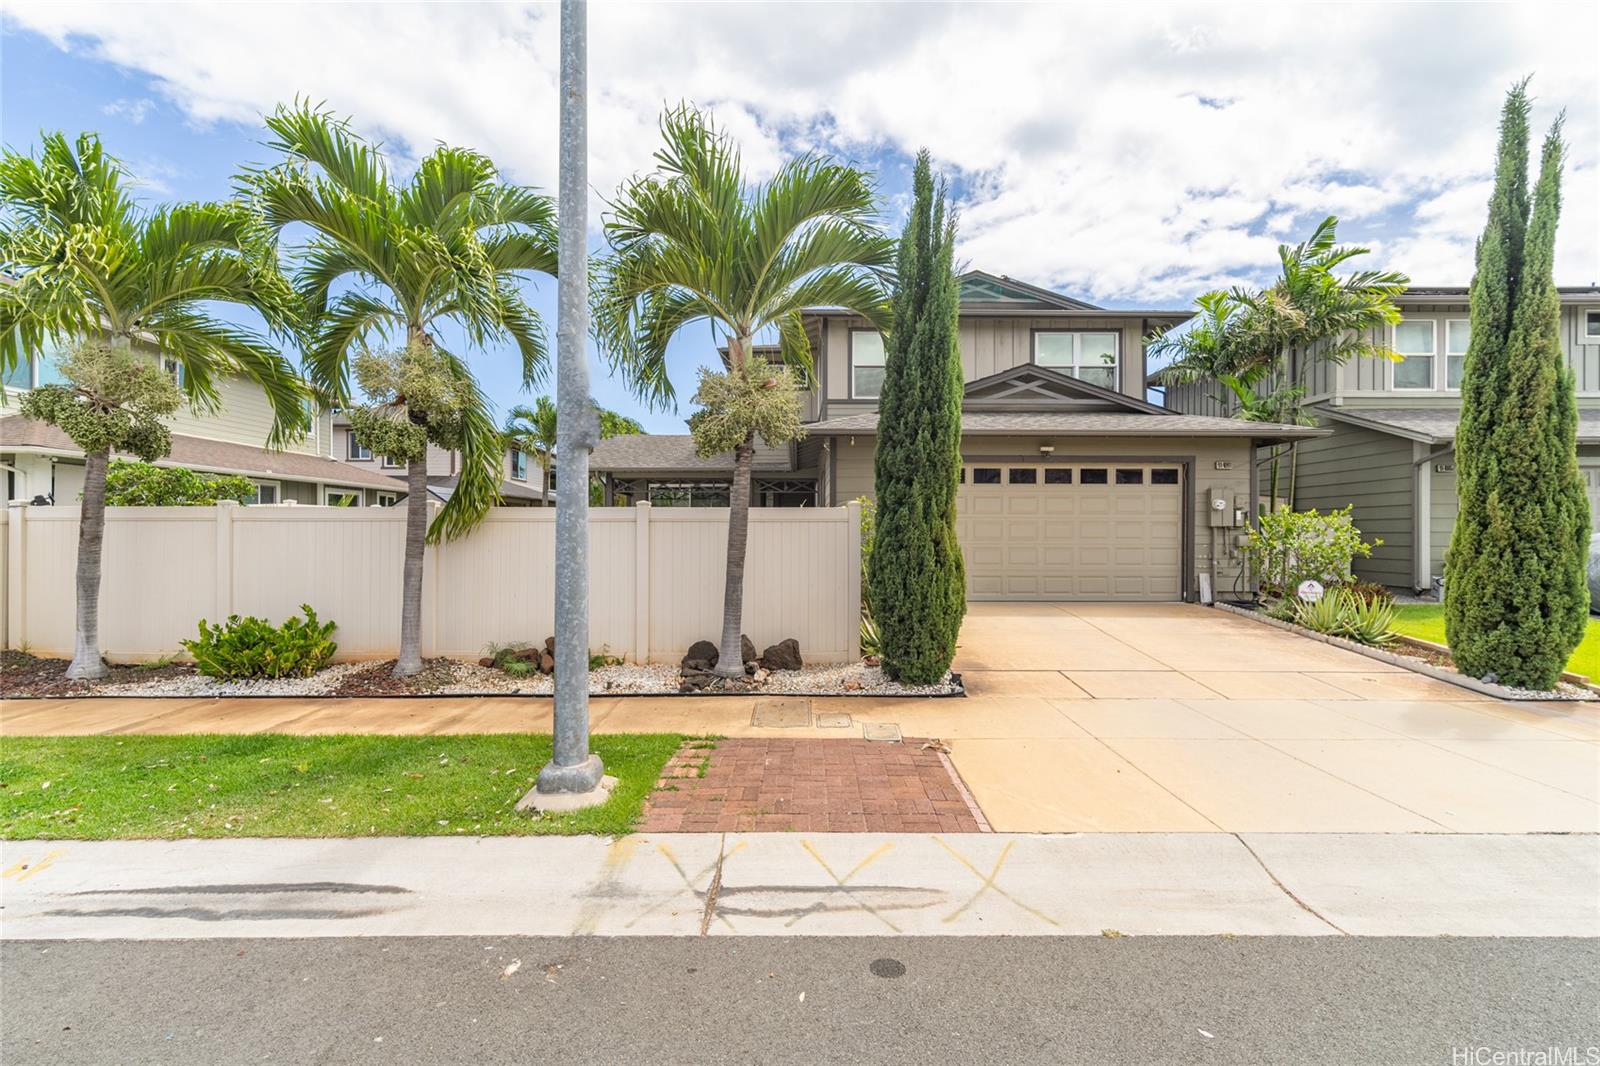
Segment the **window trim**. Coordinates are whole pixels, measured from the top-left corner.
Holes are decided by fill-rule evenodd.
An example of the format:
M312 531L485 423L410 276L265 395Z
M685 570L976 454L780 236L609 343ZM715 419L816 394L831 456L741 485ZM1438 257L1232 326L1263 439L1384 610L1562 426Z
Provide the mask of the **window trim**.
M1439 391L1440 356L1439 339L1439 320L1434 317L1420 317L1404 318L1392 328L1391 346L1395 352L1403 357L1401 361L1390 364L1390 391L1422 392ZM1403 324L1428 324L1430 331L1430 352L1402 353L1397 346L1399 329ZM1429 384L1422 386L1400 385L1395 376L1404 358L1419 358L1430 359Z
M337 507L346 506L329 501L330 497L335 495L342 496L354 496L354 502L348 506L352 508L359 508L365 506L363 490L327 485L323 485L322 500L322 506Z
M882 331L871 327L849 327L847 342L847 353L849 398L876 401L881 398L881 386L879 393L874 395L864 395L857 392L855 371L857 366L855 353L857 333L871 333L882 337ZM887 366L887 349L884 345L884 362L880 364L862 364L866 366Z
M1122 393L1122 378L1123 360L1122 331L1118 329L1073 327L1074 328L1036 327L1030 331L1030 364L1056 372L1088 385L1117 393ZM1091 335L1110 335L1113 339L1115 360L1110 366L1112 381L1110 386L1100 385L1081 377L1080 372L1083 368L1080 336ZM1041 334L1065 334L1074 336L1071 367L1040 363L1038 359L1038 339ZM1095 364L1094 369L1106 369L1106 364Z
M520 448L514 446L509 448L508 462L511 480L526 482L528 478L527 453ZM520 475L516 465L519 458L522 463L522 469Z
M1453 387L1449 385L1449 362L1453 357L1463 360L1463 377L1464 371L1465 348L1461 353L1452 354L1450 348L1451 326L1464 323L1468 331L1468 344L1470 348L1470 318L1466 317L1444 318L1444 341L1440 372L1436 380L1441 391L1460 393L1460 385Z
M379 491L375 493L375 507L390 507L397 506L400 501L401 493L393 491Z
M408 465L395 461L392 457L386 456L382 456L380 464L383 469L403 469Z
M257 499L251 506L270 506L279 504L283 502L282 485L281 481L261 479L251 479L253 484L257 487ZM271 504L264 504L259 500L261 488L272 488L275 497Z
M374 458L370 449L360 443L353 431L346 431L346 462L372 462ZM361 456L357 451L366 453Z
M1587 331L1591 315L1600 319L1600 307L1579 307L1578 315L1577 344L1584 346L1593 346L1600 345L1600 334L1591 334Z

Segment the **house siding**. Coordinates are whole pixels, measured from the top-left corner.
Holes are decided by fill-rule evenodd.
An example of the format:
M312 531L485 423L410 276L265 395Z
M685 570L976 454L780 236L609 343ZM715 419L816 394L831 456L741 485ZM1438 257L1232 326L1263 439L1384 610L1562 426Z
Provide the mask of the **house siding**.
M1297 509L1333 510L1353 505L1353 520L1367 541L1380 537L1384 543L1374 549L1371 558L1356 560L1354 570L1362 579L1399 587L1412 584L1414 501L1412 442L1383 433L1329 421L1324 426L1334 431L1331 436L1300 442L1294 476L1294 504ZM1259 483L1262 494L1269 493L1269 465L1262 463ZM1287 455L1280 464L1280 494L1290 474Z
M186 405L166 421L176 434L265 448L273 422L273 411L265 393L252 382L240 377L227 377L216 382L220 403L219 410L197 412ZM325 414L315 418L309 435L288 445L284 450L314 455L326 455L329 442L330 417Z

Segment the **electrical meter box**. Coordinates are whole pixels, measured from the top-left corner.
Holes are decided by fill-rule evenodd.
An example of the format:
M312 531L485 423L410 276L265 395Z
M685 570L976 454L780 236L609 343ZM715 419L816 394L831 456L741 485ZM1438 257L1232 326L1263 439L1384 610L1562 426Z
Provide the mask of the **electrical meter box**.
M1208 490L1208 503L1207 512L1209 517L1208 526L1215 528L1231 528L1238 524L1236 510L1229 495L1223 491L1213 488Z

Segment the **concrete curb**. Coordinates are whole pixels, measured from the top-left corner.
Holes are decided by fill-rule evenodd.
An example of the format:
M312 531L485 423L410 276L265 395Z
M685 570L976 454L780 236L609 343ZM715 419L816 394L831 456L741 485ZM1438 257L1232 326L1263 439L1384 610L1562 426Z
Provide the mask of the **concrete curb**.
M1226 612L1333 646L1488 696L1507 701L1566 703L1582 703L1599 698L1591 688L1589 696L1579 699L1523 693L1440 668L1414 659L1338 637L1320 633L1268 616L1262 612L1249 610L1218 601L1212 606Z

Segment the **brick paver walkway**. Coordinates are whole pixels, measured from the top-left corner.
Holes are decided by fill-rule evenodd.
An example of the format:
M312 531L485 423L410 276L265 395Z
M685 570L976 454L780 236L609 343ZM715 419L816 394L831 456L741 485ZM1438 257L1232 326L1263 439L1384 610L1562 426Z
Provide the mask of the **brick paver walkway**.
M647 803L639 829L644 832L755 832L778 831L829 832L988 832L988 825L938 750L912 738L895 745L856 739L835 740L735 738L718 741L688 741L664 768L662 777Z

